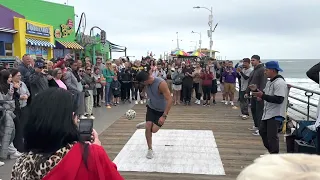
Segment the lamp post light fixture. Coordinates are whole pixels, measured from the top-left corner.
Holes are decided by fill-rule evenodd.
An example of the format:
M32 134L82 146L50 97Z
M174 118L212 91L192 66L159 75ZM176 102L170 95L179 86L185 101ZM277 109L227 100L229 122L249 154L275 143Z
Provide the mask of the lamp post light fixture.
M201 54L201 50L202 38L201 32L197 32L193 31L190 33L194 33L199 34L200 37L199 42L199 51Z
M214 28L213 27L213 13L212 6L210 9L206 7L204 7L196 6L192 8L197 9L205 9L209 11L210 12L208 26L209 24L210 30L208 30L208 35L210 39L210 55L208 56L212 57L212 49L213 43L212 38L212 34L215 30L218 24L218 23L216 24Z

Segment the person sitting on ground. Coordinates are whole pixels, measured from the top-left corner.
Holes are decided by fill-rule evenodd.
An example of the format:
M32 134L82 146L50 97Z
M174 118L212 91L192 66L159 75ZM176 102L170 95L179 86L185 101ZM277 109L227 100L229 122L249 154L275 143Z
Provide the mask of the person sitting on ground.
M61 88L50 88L36 95L31 104L30 109L29 119L25 127L25 147L26 152L19 157L13 166L11 180L31 179L34 180L56 180L60 179L71 180L123 180L117 169L116 165L111 161L102 146L99 140L97 132L93 129L92 142L84 142L79 139L80 135L77 126L77 117L74 113L75 109L73 101L73 95L69 92Z

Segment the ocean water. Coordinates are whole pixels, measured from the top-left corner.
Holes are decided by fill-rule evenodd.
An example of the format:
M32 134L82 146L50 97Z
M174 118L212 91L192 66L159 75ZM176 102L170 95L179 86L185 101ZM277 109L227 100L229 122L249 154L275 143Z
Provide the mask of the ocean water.
M320 88L318 84L311 80L306 76L306 72L313 66L319 62L320 62L320 59L281 59L276 61L278 61L280 66L284 71L280 73L285 79L287 83L293 85L312 90L316 91L320 93ZM292 106L301 111L307 113L307 104L299 101L295 99L289 98L289 101ZM300 90L295 88L291 88L289 93L290 95L308 102L308 98L305 95L305 91ZM295 119L307 119L307 117L296 111L289 108L288 114ZM310 102L317 105L319 100L319 95L315 94L310 97ZM318 108L310 106L310 116L317 117L316 113ZM271 60L262 60L263 64L264 63Z
M320 93L320 89L318 84L311 80L306 76L306 73L311 67L320 62L320 59L306 59L308 60L300 59L292 59L294 60L286 59L278 60L281 68L284 70L281 74L286 80L287 83L304 88L316 91ZM308 101L308 99L304 91L295 88L291 88L290 95L303 100ZM289 97L289 102L296 108L304 112L307 112L307 104L303 103ZM296 119L307 119L307 117L296 111L291 109L288 110L289 115ZM318 106L319 96L320 95L314 94L310 98L310 102ZM317 117L316 113L318 108L310 106L310 116Z

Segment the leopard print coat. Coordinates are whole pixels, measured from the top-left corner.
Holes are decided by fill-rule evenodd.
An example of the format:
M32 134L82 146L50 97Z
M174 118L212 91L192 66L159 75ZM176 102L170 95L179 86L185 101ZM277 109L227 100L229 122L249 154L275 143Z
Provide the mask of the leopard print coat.
M40 165L36 165L39 160L41 159L42 155L38 154L35 154L31 152L27 153L23 153L22 156L17 159L13 167L12 171L11 180L40 180L44 178L62 159L71 149L73 146L73 144L68 144L67 146L60 149L50 156L49 159L44 162L39 164Z

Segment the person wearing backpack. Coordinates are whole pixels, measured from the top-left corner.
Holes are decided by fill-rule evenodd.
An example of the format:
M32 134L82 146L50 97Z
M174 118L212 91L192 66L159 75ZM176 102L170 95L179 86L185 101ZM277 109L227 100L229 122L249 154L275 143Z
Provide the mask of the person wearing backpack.
M173 93L174 105L179 104L180 104L180 99L182 87L182 81L184 77L184 73L182 73L182 69L177 66L175 66L175 71L173 72L171 78L172 76L172 85Z

